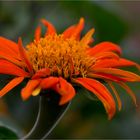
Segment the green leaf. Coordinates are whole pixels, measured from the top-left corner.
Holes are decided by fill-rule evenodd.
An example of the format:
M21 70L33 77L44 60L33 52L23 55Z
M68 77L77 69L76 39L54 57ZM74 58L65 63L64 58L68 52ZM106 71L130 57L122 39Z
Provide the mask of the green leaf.
M18 139L18 137L16 133L12 130L11 129L4 126L0 126L0 140L4 140L8 139L6 140L10 139L14 139L14 140Z

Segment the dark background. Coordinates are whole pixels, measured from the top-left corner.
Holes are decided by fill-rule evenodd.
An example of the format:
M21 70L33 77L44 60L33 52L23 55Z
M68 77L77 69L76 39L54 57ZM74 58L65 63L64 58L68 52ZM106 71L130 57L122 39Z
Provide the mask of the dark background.
M132 1L134 2L128 1L39 1L0 1L0 35L17 42L18 36L22 37L25 47L33 38L33 33L41 18L44 18L48 20L53 23L59 33L63 32L66 28L72 24L77 23L80 17L84 17L86 22L84 31L82 33L86 33L90 28L94 27L96 31L94 36L95 44L102 41L110 41L116 43L120 45L123 51L123 56L129 59L140 63L140 2ZM107 116L103 107L101 103L97 101L93 101L86 98L85 95L79 93L75 98L72 103L69 109L63 118L51 134L50 138L133 138L140 138L140 107L136 108L133 104L129 96L122 90L117 87L123 102L123 107L121 111L116 114L114 118L110 121L108 121ZM31 126L34 122L37 111L37 100L32 98L25 102L24 103L20 97L20 92L21 86L13 90L0 100L0 115L1 121L0 123L10 125L13 127L17 128L19 135L29 130ZM131 88L133 89L136 94L138 100L138 104L140 104L140 88L139 84L130 84ZM138 72L134 69L129 69L135 72ZM24 131L20 131L21 128L24 128ZM1 79L1 85L3 84L2 80L3 76Z

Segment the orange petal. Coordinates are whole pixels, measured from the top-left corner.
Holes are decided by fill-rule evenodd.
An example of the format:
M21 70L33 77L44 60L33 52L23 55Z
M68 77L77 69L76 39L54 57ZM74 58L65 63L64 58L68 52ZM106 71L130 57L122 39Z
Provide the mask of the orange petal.
M80 84L87 89L95 94L103 104L106 110L106 111L108 114L109 119L110 119L114 116L116 109L115 102L112 96L105 86L98 81L93 79L87 78L76 78L78 79L74 79L74 83L75 82Z
M0 59L0 74L6 74L20 76L24 77L28 77L30 75L22 69L12 63L9 62L5 60Z
M76 25L73 25L68 28L63 32L63 36L66 38L70 38L71 37L73 32L74 32Z
M116 82L120 82L121 81L125 82L129 80L127 79L118 77L110 74L100 73L95 73L97 74L93 73L89 73L87 76L91 78L98 78L104 80L110 80ZM130 80L131 82L131 79Z
M79 23L77 25L73 25L71 26L63 32L63 34L65 38L69 38L73 36L74 37L77 39L81 38L80 37L81 31L83 30L84 26L84 18L80 18Z
M13 56L13 57L18 58L19 58L18 53L19 55L18 45L14 42L2 37L0 37L0 51L5 51Z
M45 77L50 75L51 73L50 69L48 68L44 68L40 70L35 73L35 75L33 75L32 79L36 79Z
M112 74L118 76L122 76L120 77L124 78L132 79L132 81L140 81L140 76L131 72L123 70L112 68L94 68L93 71L95 73L99 73L99 72L103 73Z
M0 58L6 59L7 60L19 66L23 66L22 62L19 60L21 60L19 56L19 53L17 44L9 40L2 37L0 37Z
M57 85L56 84L54 88L56 92L57 92L61 95L61 99L60 100L59 105L62 105L70 101L71 99L72 101L72 99L75 95L75 91L72 85L65 80L63 78L59 77L59 83Z
M81 40L80 42L81 46L86 46L90 43L91 43L93 33L95 32L95 29L90 29L86 34Z
M84 26L84 18L80 18L79 22L74 31L72 35L73 36L77 39L81 38L80 37L81 31L83 30Z
M114 87L112 83L112 82L107 81L108 84L111 88L116 98L118 103L118 107L119 111L120 111L122 107L122 103L119 95L118 94L118 93Z
M11 62L17 65L23 67L21 66L25 66L24 65L21 61L14 58L12 54L7 52L7 50L1 51L0 49L0 58L7 60L10 62Z
M115 53L111 52L100 52L102 53L98 53L93 56L98 60L99 59L104 59L111 58L109 59L113 58L111 59L117 59L117 61L120 57Z
M0 90L0 97L4 96L4 95L18 85L24 80L24 77L17 77L13 79L4 87L4 88Z
M40 82L39 78L38 80L29 80L29 81L25 87L21 90L21 95L23 100L27 100L32 94L37 87L39 86Z
M88 54L93 56L94 55L100 52L106 52L111 51L115 52L119 54L121 54L121 48L117 45L110 42L103 42L101 43L100 43L93 47L88 49L87 52Z
M114 59L112 56L112 59L106 59L97 61L97 62L92 66L97 68L98 67L102 68L100 67L104 68L102 67L106 68L105 67L107 68L108 67L112 68L123 67L135 66L136 68L140 70L140 66L136 63L132 61L125 59L121 58L117 60L117 56L116 59L114 55Z
M56 77L50 77L43 79L40 84L40 87L44 89L52 88L52 87L58 83L59 79Z
M96 63L91 67L94 68L110 68L118 66L119 62L119 59L118 61L115 57L115 60L114 58L112 59L105 59L96 61Z
M133 92L125 83L121 82L119 83L118 83L121 87L125 89L132 99L135 105L137 106L137 103L135 94Z
M118 64L115 64L117 65L113 67L123 67L130 66L134 66L138 69L140 70L140 65L132 61L122 58L120 59L119 60Z
M35 40L38 41L39 41L39 40L41 36L41 28L42 27L38 26L35 31Z
M41 22L47 27L47 31L45 35L46 36L50 34L55 34L56 33L56 29L55 28L51 23L44 19L42 19Z
M22 42L21 38L19 38L18 43L19 50L21 58L23 61L23 63L24 61L26 65L29 72L32 73L33 73L33 69L31 63L30 63L24 48L22 44Z

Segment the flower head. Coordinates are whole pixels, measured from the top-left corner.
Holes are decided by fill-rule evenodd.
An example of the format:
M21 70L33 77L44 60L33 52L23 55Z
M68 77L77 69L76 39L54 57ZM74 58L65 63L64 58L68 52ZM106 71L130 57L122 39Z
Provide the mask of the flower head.
M119 84L123 88L125 89L132 98L136 105L136 100L135 96L131 90L126 84L126 82L140 82L140 76L134 73L125 70L121 70L120 67L135 66L139 69L139 65L129 60L125 59L121 57L121 48L117 45L113 43L109 42L103 42L98 44L93 47L90 45L94 42L92 36L94 32L94 29L89 30L85 36L81 38L80 35L84 27L84 20L85 19L81 18L78 24L71 26L67 29L61 34L57 34L55 29L53 25L49 22L44 19L40 21L47 27L47 30L44 37L41 36L41 28L42 27L38 26L35 31L35 39L24 48L22 42L21 38L19 38L18 43L9 40L2 37L0 37L0 73L2 74L13 75L14 77L4 88L0 90L0 98L16 86L20 84L24 79L29 79L26 85L21 91L21 95L23 100L27 99L31 96L35 96L40 94L42 90L53 90L60 95L59 105L62 105L70 101L75 96L76 90L74 87L74 85L82 86L92 93L96 95L98 99L102 102L110 119L112 118L115 113L116 109L116 104L114 98L110 92L106 87L100 80L104 81L109 85L117 100L119 110L121 110L121 101L119 96L116 90L113 85L114 82Z

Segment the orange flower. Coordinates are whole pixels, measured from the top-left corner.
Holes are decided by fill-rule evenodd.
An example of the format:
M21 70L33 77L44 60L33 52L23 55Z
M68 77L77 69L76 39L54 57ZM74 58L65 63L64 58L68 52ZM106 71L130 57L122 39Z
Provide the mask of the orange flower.
M27 84L21 91L21 95L23 100L27 99L31 96L35 96L39 94L42 90L46 90L50 89L53 90L59 94L61 98L59 104L62 105L70 101L75 95L75 90L73 85L78 85L83 87L97 96L97 98L103 103L110 120L115 113L116 109L116 104L114 99L109 90L99 81L104 80L109 85L113 92L117 100L119 111L121 108L121 101L119 96L116 90L113 85L113 82L118 83L121 87L125 89L132 98L136 105L136 100L135 96L131 90L126 84L126 82L136 82L140 81L140 76L134 73L124 70L119 69L119 67L135 66L139 69L139 65L134 62L128 60L121 57L121 48L117 45L110 42L103 42L91 47L93 40L92 36L94 32L94 29L89 30L87 34L84 37L80 38L81 31L83 30L84 24L84 20L85 19L81 18L78 24L71 26L67 29L61 34L57 34L55 29L53 25L49 22L44 19L40 21L47 27L47 30L44 37L41 37L41 28L42 27L38 26L35 32L35 37L34 41L27 45L24 49L21 38L20 37L17 44L7 39L0 37L0 72L2 74L13 75L14 77L4 88L0 90L0 98L4 95L22 82L25 78L29 80Z

